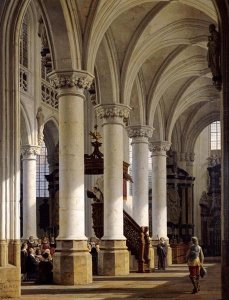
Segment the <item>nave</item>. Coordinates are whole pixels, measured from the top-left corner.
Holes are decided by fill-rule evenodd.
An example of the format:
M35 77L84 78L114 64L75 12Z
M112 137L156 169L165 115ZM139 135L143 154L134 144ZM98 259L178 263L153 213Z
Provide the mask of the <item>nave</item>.
M56 299L60 300L73 299L77 299L81 300L86 299L94 299L98 300L113 299L129 299L133 300L142 299L148 299L161 300L165 299L176 300L188 300L192 299L199 300L221 300L220 263L217 257L213 260L209 258L205 263L208 273L206 278L201 279L201 290L198 294L192 295L191 292L191 284L188 277L188 267L184 264L178 264L170 266L164 271L158 271L151 273L131 273L126 276L94 276L93 284L73 286L49 285L44 286L27 283L22 283L22 295L20 299L31 300L45 300Z

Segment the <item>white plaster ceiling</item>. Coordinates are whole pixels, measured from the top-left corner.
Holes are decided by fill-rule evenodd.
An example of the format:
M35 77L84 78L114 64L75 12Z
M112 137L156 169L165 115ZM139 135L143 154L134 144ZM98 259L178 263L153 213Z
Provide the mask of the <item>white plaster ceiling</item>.
M72 65L76 68L82 68L96 75L96 81L99 94L97 101L101 103L123 103L133 107L130 119L130 125L141 124L152 125L155 129L153 139L171 141L175 127L179 122L180 132L192 132L193 122L186 123L182 120L191 120L190 116L195 115L195 121L198 125L200 119L212 120L206 116L219 115L219 105L214 105L220 98L220 94L212 85L210 70L207 65L207 54L208 28L211 23L217 24L217 16L212 0L97 0L73 0L68 2L60 1L63 11L63 16L67 21L59 32L63 35L66 26L66 34L69 39L69 52L73 60ZM67 52L62 51L58 61L58 54L56 64L58 66ZM53 25L49 33L59 37ZM49 22L57 20L50 10ZM51 0L44 2L48 10L48 3L55 3ZM209 101L214 103L209 107Z
M192 131L190 127L194 126L193 121L187 124L182 120L189 120L188 116L195 114L195 122L197 123L208 114L212 116L213 110L219 115L219 105L213 105L220 97L219 93L212 85L210 70L207 65L207 46L208 26L212 23L217 24L217 15L211 0L199 0L141 1L127 0L119 1L111 0L109 1L100 1L96 10L94 6L93 25L91 31L94 35L88 39L88 53L94 49L96 53L93 53L97 70L103 72L102 81L117 80L116 84L108 84L110 89L115 87L115 92L107 91L104 82L100 85L100 94L109 95L109 99L99 99L103 102L120 102L128 104L134 108L131 113L131 124L141 123L155 126L154 138L163 140L167 139L171 140L176 121L188 131ZM91 56L88 60L88 66L94 62ZM109 60L109 56L113 57L111 63L104 62ZM213 102L209 107L209 101ZM104 40L107 44L106 48Z

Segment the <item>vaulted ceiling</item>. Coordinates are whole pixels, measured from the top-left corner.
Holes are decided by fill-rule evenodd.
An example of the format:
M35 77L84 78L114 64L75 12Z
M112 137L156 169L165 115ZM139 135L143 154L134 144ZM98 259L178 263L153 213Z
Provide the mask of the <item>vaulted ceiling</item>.
M185 145L180 145L181 150L191 144L192 146L200 132L212 121L219 120L220 102L220 93L212 84L210 69L207 64L207 44L209 32L208 28L211 23L217 24L217 16L215 8L211 0L183 0L157 1L131 0L119 1L115 0L103 1L84 1L78 0L77 4L80 14L81 26L87 36L84 46L88 55L84 65L89 69L95 66L100 93L99 101L103 103L118 102L130 105L133 109L131 115L131 124L149 124L155 128L154 135L154 140L168 140L173 142L177 141L177 134L185 140ZM188 143L189 138L193 140Z
M59 36L61 31L66 25L66 33L70 42L69 50L75 67L80 67L96 75L97 103L123 103L132 106L130 125L143 124L155 127L153 140L167 140L173 142L173 148L179 151L183 151L188 147L194 147L195 140L202 130L213 121L219 120L220 104L220 92L213 86L210 71L207 64L207 44L209 32L208 27L213 22L218 29L217 14L213 2L209 0L88 0L78 0L64 1L60 0L59 5L62 9L62 15L61 20L65 19L65 23L59 31ZM39 3L50 19L46 22L53 28L48 30L55 41L55 28L52 24L57 18L57 6L53 5L59 1L47 0L38 0ZM183 140L179 145L176 141ZM58 43L52 45L58 48ZM53 9L56 13L53 17ZM67 48L64 43L63 47Z

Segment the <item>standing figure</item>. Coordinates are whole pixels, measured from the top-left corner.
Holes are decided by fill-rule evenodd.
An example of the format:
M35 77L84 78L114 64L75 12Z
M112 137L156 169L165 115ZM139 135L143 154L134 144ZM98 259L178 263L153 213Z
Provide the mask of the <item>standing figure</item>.
M24 242L21 247L21 258L20 256L21 260L21 281L25 281L27 278L27 260L28 254L27 250L28 246L26 242Z
M44 237L41 245L41 253L43 254L44 253L46 249L50 249L50 245L49 241L47 237Z
M39 262L36 258L35 254L35 250L32 248L30 248L29 251L27 262L27 270L28 280L36 280L37 276L38 266Z
M208 37L208 41L207 45L208 49L207 56L208 66L211 70L213 78L212 76L212 79L214 84L220 83L221 81L220 62L220 36L219 32L216 31L215 26L214 24L210 24L209 27L210 36Z
M165 270L165 261L167 254L167 246L164 238L162 236L159 240L159 244L157 246L158 263L158 270L162 269Z
M27 243L28 247L27 251L29 252L30 248L31 248L35 249L38 245L39 244L35 241L33 236L30 236Z
M56 244L54 236L51 236L50 247L50 253L53 258L54 252L55 254Z
M198 240L197 237L192 237L191 240L191 244L189 249L186 255L186 258L189 269L190 274L189 276L193 286L192 294L193 294L197 293L200 289L199 279L200 275L200 267L203 263L204 259L204 257L202 249L198 244Z

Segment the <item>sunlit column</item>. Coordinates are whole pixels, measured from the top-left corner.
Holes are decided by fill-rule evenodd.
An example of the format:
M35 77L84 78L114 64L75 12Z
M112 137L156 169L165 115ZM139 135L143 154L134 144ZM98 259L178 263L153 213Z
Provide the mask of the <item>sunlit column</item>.
M133 190L133 205L132 203L133 211L133 217L136 222L141 226L149 226L149 199L148 168L149 170L148 163L149 146L148 139L152 136L153 130L150 126L139 125L137 126L131 126L127 127L128 135L132 140L132 168Z
M32 235L36 240L37 236L37 229L36 206L36 158L40 151L40 147L38 146L26 145L21 148L22 155L23 169L23 197L22 201L23 205L23 239L28 239Z

